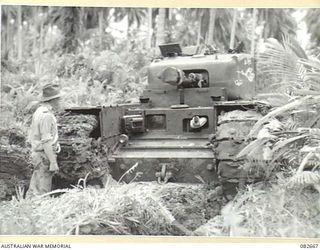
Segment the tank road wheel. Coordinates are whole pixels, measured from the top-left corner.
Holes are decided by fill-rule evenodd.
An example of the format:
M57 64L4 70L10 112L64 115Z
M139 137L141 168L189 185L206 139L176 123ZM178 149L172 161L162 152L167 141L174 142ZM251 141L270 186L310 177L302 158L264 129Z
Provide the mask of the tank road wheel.
M58 156L58 162L60 169L59 174L53 179L53 185L57 188L68 187L72 184L75 185L82 179L82 185L91 184L103 185L100 180L102 178L109 173L109 168L107 162L107 157L105 149L101 144L100 140L98 116L90 114L79 114L68 112L58 115L58 123L59 139L61 150Z
M237 158L238 153L249 143L247 136L253 126L253 125L263 116L254 110L241 111L243 110L234 110L227 112L223 112L218 116L215 151L217 162L217 170L224 192L227 196L236 194L236 189L243 184L261 179L261 173L254 173L245 167L249 163L242 159Z

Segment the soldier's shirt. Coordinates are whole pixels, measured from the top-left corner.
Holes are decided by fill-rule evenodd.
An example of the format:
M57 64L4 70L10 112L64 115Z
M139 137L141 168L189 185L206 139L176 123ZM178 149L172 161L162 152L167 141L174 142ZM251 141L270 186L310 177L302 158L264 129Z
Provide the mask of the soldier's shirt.
M33 152L38 152L43 151L43 144L49 142L53 146L53 150L57 150L58 146L58 136L57 121L54 115L52 108L49 104L43 104L39 107L38 107L34 114L33 114L31 127L29 135L29 140L31 144Z

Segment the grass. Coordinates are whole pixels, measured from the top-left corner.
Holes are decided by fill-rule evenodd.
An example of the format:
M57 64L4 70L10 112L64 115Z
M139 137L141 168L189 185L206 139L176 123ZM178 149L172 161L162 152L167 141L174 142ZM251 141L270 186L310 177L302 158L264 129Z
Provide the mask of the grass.
M221 214L211 219L205 224L197 229L197 233L201 235L214 236L258 237L277 237L282 238L286 237L303 238L320 238L320 200L319 193L311 187L303 188L286 188L287 181L284 177L279 175L279 179L272 183L261 183L249 185L243 190L237 194L233 201L231 201L222 209Z
M183 188L183 185L176 184L160 185L156 183L131 183L129 184L110 184L105 189L86 188L82 189L78 188L62 190L65 193L55 198L48 195L41 197L34 197L30 199L14 199L2 203L0 207L0 221L2 221L0 228L0 234L32 234L54 235L77 234L100 234L123 235L139 234L148 235L180 235L171 225L173 218L183 223L181 218L186 215L182 212L188 209L195 214L202 214L201 210L205 209L205 202L201 190L204 190L202 185L193 185ZM181 197L180 193L183 192L182 196L188 199L188 202L170 202L164 197L169 191L172 195L176 191L176 199ZM199 197L194 197L197 192Z

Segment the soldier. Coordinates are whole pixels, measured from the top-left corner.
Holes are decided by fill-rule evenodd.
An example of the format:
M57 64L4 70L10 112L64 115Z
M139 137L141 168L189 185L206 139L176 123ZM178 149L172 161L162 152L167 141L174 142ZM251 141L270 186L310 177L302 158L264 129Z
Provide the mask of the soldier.
M51 191L52 185L52 176L59 171L56 154L60 152L60 146L58 142L58 136L57 123L54 112L60 110L60 97L61 97L58 84L54 84L50 83L43 86L41 103L33 115L32 122L29 135L29 139L31 144L31 155L32 163L34 166L34 171L30 181L29 190L28 188L27 196L40 195Z

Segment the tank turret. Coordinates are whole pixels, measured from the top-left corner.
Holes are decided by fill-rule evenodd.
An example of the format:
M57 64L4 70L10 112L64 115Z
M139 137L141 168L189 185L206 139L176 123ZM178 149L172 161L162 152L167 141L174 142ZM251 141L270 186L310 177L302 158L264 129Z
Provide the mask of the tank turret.
M255 94L255 69L253 61L249 54L224 54L213 52L210 54L201 54L187 55L175 52L182 50L177 48L177 44L174 46L171 44L162 48L164 57L153 61L149 67L148 72L148 80L149 84L141 98L142 102L146 103L150 101L151 107L163 107L172 105L176 105L180 95L179 89L184 89L184 103L192 107L207 105L211 105L213 101L252 100ZM168 83L166 86L162 83Z

